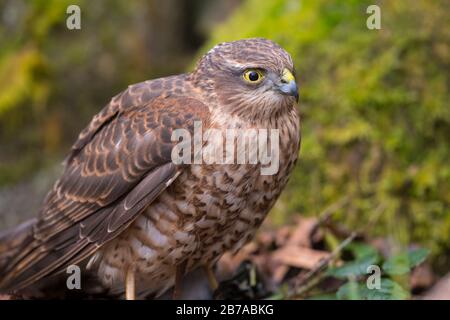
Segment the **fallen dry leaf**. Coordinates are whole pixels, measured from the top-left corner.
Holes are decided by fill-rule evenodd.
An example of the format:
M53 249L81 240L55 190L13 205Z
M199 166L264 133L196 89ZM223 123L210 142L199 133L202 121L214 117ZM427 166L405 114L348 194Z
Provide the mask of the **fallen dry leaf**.
M429 290L424 294L423 294L421 298L425 300L450 300L450 274L447 274L446 276L442 278Z
M277 250L273 254L273 259L276 261L286 265L309 270L313 268L321 260L329 257L330 253L323 251L316 250L304 247L292 246L286 246L282 248Z
M433 284L435 280L435 276L432 271L430 265L429 265L425 263L418 266L418 267L414 268L410 276L410 288L414 290L415 289L419 289L430 288Z
M229 251L224 254L220 259L217 264L217 268L216 270L217 276L219 280L223 280L231 277L244 260L250 260L250 255L258 249L258 245L254 242L250 242L242 248L235 254L233 254Z
M317 226L318 220L315 218L312 217L308 218L299 218L298 221L291 234L291 236L287 242L290 245L294 245L311 248L312 246L311 240L311 236L314 230Z

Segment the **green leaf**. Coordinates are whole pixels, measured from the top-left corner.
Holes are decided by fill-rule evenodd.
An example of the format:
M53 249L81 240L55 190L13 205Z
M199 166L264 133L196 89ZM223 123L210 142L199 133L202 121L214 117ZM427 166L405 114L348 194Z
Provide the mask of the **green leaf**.
M389 279L382 279L380 283L380 287L378 290L377 288L369 289L365 283L361 282L362 283L349 282L345 284L340 287L336 294L337 298L341 300L404 300L409 298L410 294L397 283Z
M425 248L420 248L418 249L410 250L408 254L409 258L410 267L412 268L419 265L420 264L425 261L430 252L431 251Z
M405 274L411 271L411 269L423 262L429 254L429 250L424 248L417 249L413 249L406 253L402 253L395 255L391 257L384 263L382 267L385 272L390 275L400 275Z
M410 272L409 261L407 254L400 254L391 257L384 263L382 267L385 272L390 275L401 275Z
M389 279L381 279L381 288L379 289L367 289L367 300L404 300L410 298L410 293L404 289L401 285Z
M367 256L362 258L355 261L349 262L339 267L330 268L327 273L330 277L331 276L342 279L346 279L350 277L355 277L363 275L367 275L367 268L372 265L377 263L378 259L378 255L373 256Z
M337 299L342 300L360 300L361 298L361 294L365 289L363 284L355 282L356 281L349 281L343 285L339 288L336 294Z
M364 243L356 242L352 242L354 243L350 243L347 247L350 251L355 257L356 259L360 259L371 256L378 256L378 253L376 249L372 246L368 245Z
M337 299L336 294L319 294L317 295L311 296L306 299L307 300L335 300Z

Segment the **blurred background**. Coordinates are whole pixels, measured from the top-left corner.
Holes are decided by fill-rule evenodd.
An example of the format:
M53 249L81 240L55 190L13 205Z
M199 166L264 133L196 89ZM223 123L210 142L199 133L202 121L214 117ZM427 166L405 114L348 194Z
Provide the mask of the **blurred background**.
M302 144L300 160L287 188L268 219L266 226L277 230L301 217L316 217L335 204L333 219L350 230L362 230L370 239L380 239L396 247L420 246L430 250L429 263L434 274L441 276L450 270L450 23L448 0L418 1L314 0L145 0L130 1L0 0L0 230L35 215L46 192L62 168L60 164L80 131L111 97L132 83L191 70L196 60L218 42L251 37L265 37L276 41L293 56L300 86L300 111L302 118ZM71 3L81 7L81 30L68 30L66 9ZM381 9L381 30L368 30L366 7L376 3Z

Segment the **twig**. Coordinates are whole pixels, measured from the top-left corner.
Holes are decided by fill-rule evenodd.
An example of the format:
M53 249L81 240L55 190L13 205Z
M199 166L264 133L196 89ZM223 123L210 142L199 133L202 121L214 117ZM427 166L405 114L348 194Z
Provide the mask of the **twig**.
M288 297L292 299L299 298L313 288L318 283L322 280L323 276L322 273L334 259L336 259L343 249L353 241L360 233L353 231L345 240L340 243L330 255L330 256L322 260L312 269L307 273L297 279ZM342 207L348 202L349 198L350 197L346 196L325 210L321 215L318 225L322 223L326 223L330 218L333 213ZM385 205L380 203L374 211L374 214L363 230L366 231L374 226L381 216L385 209Z
M319 277L321 272L326 269L330 262L332 262L340 253L344 248L354 240L357 235L357 232L352 232L345 240L340 243L338 247L330 254L330 256L322 260L311 270L303 276L298 279L294 285L291 294L288 295L289 298L300 298L300 296L310 290L321 278Z

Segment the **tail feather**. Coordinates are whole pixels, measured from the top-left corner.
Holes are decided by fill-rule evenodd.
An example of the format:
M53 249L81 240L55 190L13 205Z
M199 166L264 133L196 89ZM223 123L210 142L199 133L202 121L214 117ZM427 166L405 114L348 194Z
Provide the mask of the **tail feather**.
M37 219L31 219L17 226L17 227L0 232L0 281L5 276L4 272L12 258L20 251L24 244L32 238L32 229Z
M66 287L66 275L63 273L58 273L48 278L40 279L31 285L28 285L24 288L17 288L16 283L20 284L20 280L23 275L19 273L17 276L11 276L10 269L17 263L17 259L24 254L27 256L27 252L36 247L35 239L33 236L33 229L36 219L31 219L14 228L0 232L0 293L14 293L26 298L62 299L68 297L82 298L89 297L105 297L110 295L108 288L104 288L90 272L84 272L83 277L84 281L83 292L73 292ZM35 270L28 271L38 274L40 267ZM85 263L79 265L84 269Z

